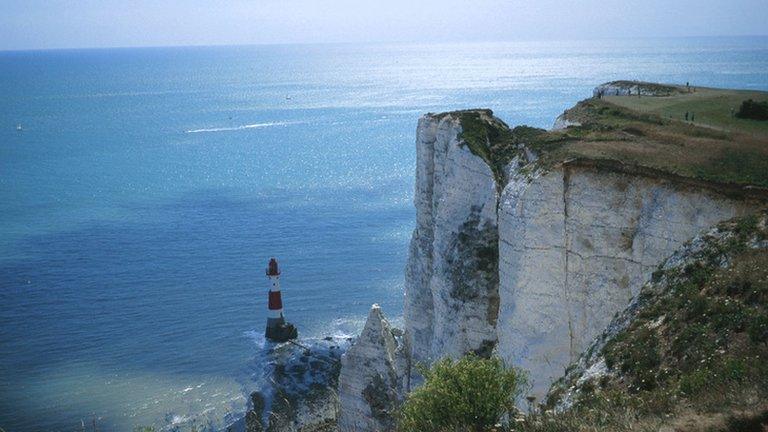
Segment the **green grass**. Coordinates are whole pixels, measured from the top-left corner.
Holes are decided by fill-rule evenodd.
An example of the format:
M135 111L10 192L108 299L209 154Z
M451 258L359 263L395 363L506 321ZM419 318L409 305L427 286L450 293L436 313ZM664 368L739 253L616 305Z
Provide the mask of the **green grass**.
M695 92L679 94L668 97L623 97L609 96L604 99L610 103L636 111L658 115L662 118L685 122L685 113L693 113L695 116L693 124L708 127L757 135L765 137L768 133L768 122L736 118L733 114L738 111L743 101L749 99L760 101L768 101L768 93L755 91L731 90L704 88L697 88Z
M671 97L610 97L602 99L590 99L580 102L567 113L569 120L581 122L581 126L571 127L564 131L552 132L539 136L537 140L560 139L564 144L548 154L542 162L550 165L569 158L609 159L652 168L678 175L715 183L768 187L768 123L730 118L730 113L722 98L701 98L685 94ZM663 115L663 111L681 106L695 106L700 110L695 123L685 122ZM736 100L746 96L741 92L724 91ZM714 123L717 127L699 125L700 119ZM719 94L712 89L711 94Z
M464 144L469 148L471 152L485 160L493 172L497 186L502 187L506 182L504 169L514 157L521 154L520 145L529 143L547 132L542 129L525 126L519 126L511 129L503 122L494 116L491 110L468 110L452 113L458 115L462 126L462 131L459 137Z
M539 156L536 164L527 166L526 171L536 168L547 169L569 159L618 161L630 165L650 168L716 185L727 184L729 188L748 185L768 188L768 122L740 119L731 116L731 108L737 108L746 97L756 100L768 99L768 93L751 91L703 89L688 93L684 87L677 87L671 96L619 96L585 99L567 111L567 119L581 124L558 131L551 131L525 126L510 128L489 110L467 110L442 114L459 117L463 130L459 138L473 153L487 162L493 173L499 190L506 184L505 169L516 156L526 159L523 147ZM685 111L696 113L695 122L683 121ZM660 89L667 91L668 86L658 85Z
M697 177L704 179L718 182L733 183L745 183L764 187L768 187L768 159L763 152L751 151L736 152L729 149L725 149L713 158L710 163L697 167L695 172Z

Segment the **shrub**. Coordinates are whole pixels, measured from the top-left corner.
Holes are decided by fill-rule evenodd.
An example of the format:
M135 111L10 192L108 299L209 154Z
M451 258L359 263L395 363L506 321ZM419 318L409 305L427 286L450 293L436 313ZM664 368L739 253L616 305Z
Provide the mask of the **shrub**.
M514 368L505 368L501 360L495 357L486 360L471 354L457 361L446 359L436 362L431 368L422 370L426 383L410 394L400 410L398 430L403 432L458 431L482 431L490 429L514 406L516 400L522 393L526 380L522 372Z
M690 373L683 375L680 380L680 391L685 395L690 396L698 394L705 390L710 388L712 377L712 372L705 368L695 370Z
M626 331L622 333L606 346L605 351L606 364L611 368L617 367L631 378L633 391L653 389L657 383L658 368L661 362L659 350L659 340L654 330L643 326L632 329L632 338Z
M747 329L750 339L754 343L759 343L768 344L768 315L761 314L753 317L750 322Z
M739 110L736 114L737 117L745 119L762 120L768 120L768 101L756 101L749 99L743 102Z

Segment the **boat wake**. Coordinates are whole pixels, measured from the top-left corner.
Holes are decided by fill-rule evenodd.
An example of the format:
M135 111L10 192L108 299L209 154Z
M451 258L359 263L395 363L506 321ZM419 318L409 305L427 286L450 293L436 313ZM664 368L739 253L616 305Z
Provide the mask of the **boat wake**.
M218 132L234 131L250 129L268 128L269 127L285 126L304 123L305 122L295 122L270 122L249 124L232 127L206 128L188 130L184 133L195 133Z

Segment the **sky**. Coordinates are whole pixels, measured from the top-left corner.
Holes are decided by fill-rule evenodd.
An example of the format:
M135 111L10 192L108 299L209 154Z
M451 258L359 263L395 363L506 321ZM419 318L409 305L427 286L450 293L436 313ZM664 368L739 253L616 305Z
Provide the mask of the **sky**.
M768 0L416 0L30 0L0 0L0 50L102 47L266 44L282 43L436 42L581 39L633 37L768 35Z

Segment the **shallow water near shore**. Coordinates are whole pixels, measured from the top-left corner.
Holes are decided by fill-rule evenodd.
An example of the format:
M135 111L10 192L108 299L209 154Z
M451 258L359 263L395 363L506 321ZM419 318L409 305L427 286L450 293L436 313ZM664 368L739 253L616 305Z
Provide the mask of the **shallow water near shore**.
M380 303L385 313L399 321L402 315L403 273L414 216L412 201L415 162L414 131L420 113L487 106L508 123L550 127L554 118L605 80L627 79L768 90L768 38L665 39L414 45L319 45L0 52L0 349L0 427L9 431L76 430L96 417L101 430L129 431L138 425L224 425L242 415L248 393L259 385L268 283L263 271L270 256L280 259L285 312L306 339L356 334L372 303Z

